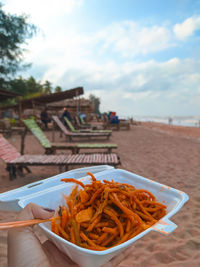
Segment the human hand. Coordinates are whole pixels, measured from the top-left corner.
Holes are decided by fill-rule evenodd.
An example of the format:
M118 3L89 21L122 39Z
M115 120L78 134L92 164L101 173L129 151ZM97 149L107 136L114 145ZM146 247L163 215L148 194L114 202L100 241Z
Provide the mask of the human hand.
M8 231L8 267L34 267L38 266L47 267L55 266L76 267L76 266L68 257L58 250L56 246L52 242L46 241L42 245L33 230L33 227L29 226L30 227L25 227L15 228ZM18 220L41 219L46 219L51 217L54 215L54 211L49 211L35 204L30 203L19 213L16 219Z
M15 228L8 231L8 267L34 267L38 266L49 267L55 266L62 267L78 267L78 265L72 262L71 259L61 252L52 242L48 240L42 244L41 243L36 235L33 230L33 227L29 226L30 227L25 227ZM17 220L27 220L36 218L37 219L46 219L52 217L54 213L54 210L53 212L46 210L40 206L30 203L17 215ZM103 266L104 267L112 267L116 266L125 258L128 253L128 249L122 253Z

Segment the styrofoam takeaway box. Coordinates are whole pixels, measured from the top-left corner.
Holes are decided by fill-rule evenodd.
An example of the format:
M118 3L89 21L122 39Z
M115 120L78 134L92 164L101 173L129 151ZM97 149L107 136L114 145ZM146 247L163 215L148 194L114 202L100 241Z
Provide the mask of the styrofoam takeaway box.
M49 239L63 252L69 256L72 260L82 267L98 267L107 262L116 255L122 252L126 248L132 244L137 240L153 230L167 235L176 229L177 225L170 221L170 217L177 213L184 204L189 199L188 195L183 192L170 187L121 169L115 169L106 165L104 168L99 169L97 168L95 172L95 167L79 169L79 178L76 175L76 171L63 173L48 179L46 185L42 184L44 186L39 189L33 190L34 187L30 187L32 191L23 195L22 191L19 190L14 192L13 199L4 193L0 195L0 209L2 202L9 201L12 207L12 202L17 200L17 203L20 208L24 208L30 202L50 208L56 209L65 202L63 202L62 194L69 194L74 184L60 182L60 179L65 178L77 178L84 183L90 182L90 177L88 176L83 177L85 172L90 171L94 173L97 180L113 180L117 182L126 183L133 185L137 188L146 189L153 193L159 202L163 202L167 207L167 214L154 225L131 239L119 245L103 251L95 251L83 248L73 244L51 232L50 227L50 223L48 222L39 225ZM17 193L19 194L17 199Z

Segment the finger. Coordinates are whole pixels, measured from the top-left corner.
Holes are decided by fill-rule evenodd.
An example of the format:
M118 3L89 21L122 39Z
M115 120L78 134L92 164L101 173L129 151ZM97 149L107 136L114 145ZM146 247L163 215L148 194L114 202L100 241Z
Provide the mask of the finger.
M46 219L52 217L54 213L54 211L46 209L38 205L33 203L30 203L18 214L17 219L18 220L34 219Z
M49 261L45 253L42 248L41 244L39 240L34 233L31 226L27 227L23 227L12 229L8 231L8 266L10 267L27 266L32 267L41 265L46 267L47 266L49 267L50 265ZM45 210L41 207L35 204L31 203L26 206L18 215L16 220L22 220L38 218L45 219L53 216L53 213Z
M48 240L42 244L44 250L50 261L52 266L67 267L78 267L78 265L73 262L70 258L59 250L51 241Z
M53 216L54 215L54 211L49 211L49 210L42 207L38 205L33 203L29 203L26 207L19 212L16 218L16 220L21 220L38 219L47 219ZM31 231L32 233L32 226L26 226L28 227L24 227L14 228L10 230L9 231L9 232L14 234L15 233L25 231Z

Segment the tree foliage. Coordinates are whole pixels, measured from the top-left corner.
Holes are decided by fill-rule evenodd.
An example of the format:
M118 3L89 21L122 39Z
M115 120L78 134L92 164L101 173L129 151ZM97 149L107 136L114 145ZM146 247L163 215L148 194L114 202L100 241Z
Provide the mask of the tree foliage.
M54 88L51 83L52 82L46 81L43 83L39 81L36 81L34 77L33 78L32 76L27 79L21 77L14 79L11 81L10 82L10 86L9 86L11 91L18 93L24 96L25 98L30 97L36 96L44 94L50 94L54 92L61 92L62 90L63 89L59 86L57 86Z
M56 86L55 91L56 93L57 91L57 93L62 91L62 88L60 86Z
M32 96L39 93L39 94L43 92L43 87L41 83L36 81L33 76L29 77L31 78L25 79L21 77L11 80L9 85L9 89L14 92L18 93L26 97Z
M100 103L100 99L94 95L92 94L89 95L89 100L91 101L94 106L94 113L96 114L100 114L100 109L99 111Z
M51 82L50 82L46 80L43 86L44 93L49 94L52 92L52 86Z
M34 25L27 23L28 17L25 15L18 16L16 15L7 14L2 10L2 5L0 2L0 88L6 88L10 79L11 79L16 72L22 69L27 66L22 64L23 60L23 55L24 49L20 46L25 43L26 39L31 38L36 31L36 27Z
M22 98L29 98L39 96L45 94L50 94L54 92L61 92L62 90L63 89L59 86L56 86L55 89L49 81L46 81L43 83L39 81L36 81L34 77L30 76L30 77L26 79L21 77L19 77L10 81L9 84L9 90L13 92L18 93L24 97ZM5 101L0 103L0 106L10 105L11 104L15 104L16 99L9 99Z
M6 14L3 10L1 2L0 3L0 88L5 89L21 94L25 98L37 96L44 94L50 94L55 91L56 92L61 92L62 88L59 86L53 87L51 82L47 81L43 83L36 81L34 77L30 77L26 79L21 77L15 78L15 74L19 71L28 66L23 64L23 53L25 50L22 45L26 44L26 40L32 37L36 32L36 27L32 24L28 24L28 16L24 15L17 16L19 15ZM12 99L8 99L5 103L1 103L2 105L7 104L14 104L16 100Z

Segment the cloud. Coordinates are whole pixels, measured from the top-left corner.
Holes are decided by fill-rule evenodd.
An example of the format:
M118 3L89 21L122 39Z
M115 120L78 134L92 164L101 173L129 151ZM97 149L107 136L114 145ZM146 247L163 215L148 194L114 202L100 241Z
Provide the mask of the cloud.
M30 14L31 17L35 19L41 19L41 17L48 17L48 19L50 15L58 15L70 13L72 12L74 8L75 8L82 5L83 0L41 0L43 1L37 0L32 1L20 0L3 0L2 2L5 4L4 9L12 13L17 14L25 13L26 14Z
M157 106L160 105L160 113L166 113L165 107L167 106L168 110L177 114L189 112L182 106L195 100L200 82L200 61L188 59L182 60L175 58L164 62L151 61L140 63L121 63L121 64L112 62L105 64L97 64L93 62L90 62L91 69L83 68L84 64L78 68L74 68L67 71L60 77L57 83L63 87L71 88L78 85L84 86L85 93L88 95L95 92L101 100L101 111L115 110L122 115L130 114L132 112L139 114L139 111L147 114ZM134 106L134 111L132 111L132 106ZM127 73L127 65L129 70ZM197 105L195 108L197 111Z
M48 65L49 69L45 73L42 78L44 80L48 79L55 83L56 83L63 74L70 72L76 69L81 73L86 72L89 80L94 80L95 84L102 83L102 76L107 75L113 80L111 81L119 80L119 68L126 76L130 72L130 68L137 66L130 63L129 59L142 54L147 54L158 51L163 50L172 45L170 42L171 37L170 30L164 27L153 26L148 28L147 27L143 27L136 23L129 21L112 24L100 31L90 34L85 34L67 29L60 28L54 33L50 35L46 38L40 35L29 42L29 50L26 54L26 61L33 62L37 65ZM133 84L142 85L146 83L146 77L138 74L132 82ZM126 60L122 67L116 64L115 55ZM103 70L99 62L103 63ZM139 68L142 68L143 64L139 64ZM89 73L93 73L92 77L90 77ZM97 72L94 74L93 69ZM145 63L150 65L150 62ZM114 68L116 71L112 72Z
M102 42L102 48L104 51L109 48L114 49L115 53L120 53L124 57L131 57L141 55L145 55L152 52L164 50L172 45L170 42L171 38L171 33L169 29L163 26L159 26L155 25L153 26L145 27L133 21L123 21L121 22L117 22L113 23L98 33L97 33L95 37L99 43Z
M140 100L145 99L153 94L152 93L151 91L147 91L145 92L140 92L132 93L130 92L124 93L122 97L125 99L131 99L132 101L136 101Z
M92 59L98 61L109 61L116 56L124 60L131 58L148 55L156 52L163 51L168 48L174 46L170 29L161 26L143 27L137 23L130 21L123 22L117 22L110 25L99 31L89 34L81 33L74 30L67 29L59 26L56 31L48 34L48 37L40 35L29 42L29 51L26 55L27 60L35 62L41 62L45 61L50 65L59 65L63 65L64 59L71 68L82 60Z
M57 32L56 28L59 23L59 21L62 16L66 16L73 12L77 8L81 7L83 0L33 0L28 0L30 1L24 0L2 0L3 4L4 4L3 9L7 12L18 15L25 14L29 16L29 22L34 24L45 34L52 33L50 31Z
M88 60L87 68L89 68L92 60L97 62L102 60L106 62L114 60L116 56L120 59L125 60L132 58L137 58L141 56L144 56L163 51L172 47L178 46L173 35L173 28L155 25L149 27L140 25L141 24L131 21L124 21L120 22L115 22L101 30L90 34L82 33L76 31L69 28L58 27L56 31L48 34L48 37L40 35L29 42L29 53L26 54L27 61L44 64L44 62L50 66L54 65L55 69L59 69L59 74L63 65L63 69L72 68Z
M191 17L185 20L183 23L177 24L174 26L173 30L176 37L181 40L185 40L189 37L193 35L195 31L200 29L200 16L193 16L195 17Z
M68 49L69 42L63 42L59 51L54 50L54 44L52 44L51 56L48 60L48 67L43 76L43 80L49 80L56 85L60 85L64 90L83 85L86 96L90 94L96 94L101 100L101 111L115 110L121 115L131 115L135 113L143 115L154 114L160 114L167 115L170 113L175 115L196 113L198 109L196 100L198 90L200 82L200 60L190 59L183 59L173 58L169 60L161 62L152 60L141 62L135 62L131 61L119 62L115 60L108 60L100 62L93 57L85 49L83 42L80 36L80 42L72 42L73 49ZM42 58L38 56L38 67L41 62ZM192 108L187 103L196 103ZM75 54L70 55L70 51L74 51ZM188 105L188 110L185 108ZM132 107L134 104L134 111Z

